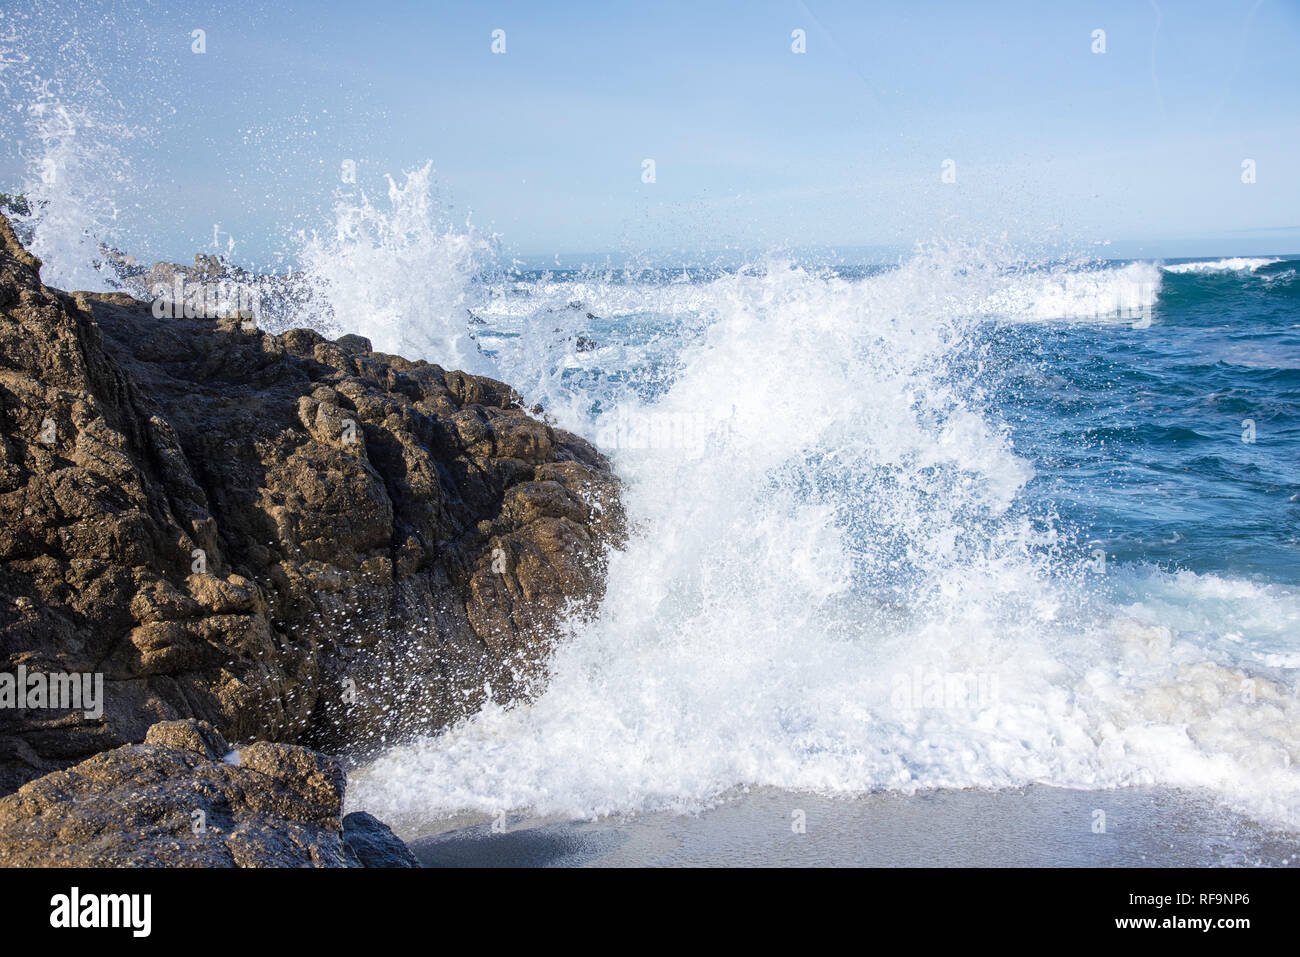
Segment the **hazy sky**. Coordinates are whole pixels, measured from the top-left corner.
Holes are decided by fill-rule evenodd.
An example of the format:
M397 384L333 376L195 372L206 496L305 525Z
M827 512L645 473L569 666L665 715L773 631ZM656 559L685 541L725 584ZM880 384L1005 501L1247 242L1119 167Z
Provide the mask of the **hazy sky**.
M116 200L118 228L142 253L182 258L212 239L213 224L238 239L243 259L288 251L293 230L327 228L343 159L356 161L358 187L382 196L386 175L432 161L450 219L498 232L507 249L522 254L709 250L724 247L909 245L921 239L1008 233L1013 242L1087 245L1107 240L1211 240L1208 252L1300 251L1300 3L1279 1L1033 3L813 2L533 3L354 2L242 4L40 3L1 1L0 188L20 183L44 150L32 137L30 110L41 80L58 79L49 96L86 109L108 126L81 132L82 143L101 137L115 170L95 174ZM193 29L205 30L206 53L192 53ZM505 53L492 53L493 30L505 30ZM806 53L793 53L795 29L805 31ZM1245 160L1254 160L1255 183L1242 182ZM1094 30L1105 30L1105 53L1094 52ZM655 183L643 182L644 160L654 160ZM956 181L941 179L948 159Z

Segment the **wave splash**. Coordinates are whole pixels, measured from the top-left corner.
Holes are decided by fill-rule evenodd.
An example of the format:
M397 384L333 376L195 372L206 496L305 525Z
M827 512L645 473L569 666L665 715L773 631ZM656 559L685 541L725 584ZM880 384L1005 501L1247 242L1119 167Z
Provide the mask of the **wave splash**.
M1166 265L1162 267L1165 272L1177 274L1209 274L1239 272L1253 273L1264 267L1283 261L1276 258L1251 258L1233 257L1212 261L1200 261Z
M387 208L374 204L364 192L336 199L333 231L304 239L302 282L309 294L298 297L311 304L311 312L296 316L298 325L311 325L332 336L352 332L369 338L378 351L438 362L446 368L493 375L494 369L472 338L469 292L471 278L495 257L494 241L471 228L457 229L440 217L431 162L405 173L402 183L388 177Z
M92 111L69 106L57 94L45 89L24 107L23 120L30 145L24 148L25 173L21 190L26 206L26 212L10 210L20 235L33 254L42 261L43 281L62 289L94 291L108 291L117 287L115 272L107 262L106 252L115 238L119 213L118 198L130 176L130 166L118 145L133 134L130 129Z
M1062 273L1028 275L967 248L925 250L895 269L857 281L817 274L775 259L692 288L693 313L707 321L685 329L666 390L646 398L617 375L606 378L586 420L565 425L617 438L610 416L693 422L691 441L612 443L635 533L624 551L613 555L600 619L574 625L553 658L549 684L535 700L510 707L491 706L444 734L394 749L354 776L353 801L392 820L508 809L580 817L658 809L696 810L738 787L761 785L835 793L951 787L1006 787L1038 782L1084 787L1156 784L1209 788L1265 819L1295 826L1300 817L1300 703L1277 659L1242 652L1243 606L1220 600L1237 585L1207 576L1176 579L1155 570L1091 576L1048 514L1030 514L1019 494L1034 472L989 410L979 383L957 371L995 343L980 326L1008 303L1035 303L1034 290L1076 289ZM1204 614L1194 625L1142 599L1168 588ZM565 400L562 377L516 381L543 390L574 418L583 405ZM1300 614L1300 595L1277 587L1268 597L1294 621ZM595 283L587 300L596 310L627 295ZM1150 268L1120 276L1120 284L1151 281Z

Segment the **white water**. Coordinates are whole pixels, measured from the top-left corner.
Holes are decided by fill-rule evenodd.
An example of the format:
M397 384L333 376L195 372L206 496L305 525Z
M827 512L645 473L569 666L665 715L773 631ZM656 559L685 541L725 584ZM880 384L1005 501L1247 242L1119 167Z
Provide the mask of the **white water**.
M1162 266L1166 272L1183 274L1194 273L1253 272L1264 266L1280 261L1275 258L1250 258L1232 257L1215 261L1193 262Z
M43 281L62 289L100 291L113 288L114 272L103 265L102 244L112 245L121 238L117 229L125 198L132 194L133 170L124 147L139 131L123 119L123 104L100 80L98 67L85 38L37 5L0 13L0 102L5 108L0 118L0 137L12 141L22 168L20 182L4 184L3 191L24 194L32 210L29 217L14 216L19 233L30 236L29 249L43 262Z
M126 178L127 164L110 144L124 132L87 111L65 105L56 96L40 97L27 107L26 128L35 146L28 156L22 190L33 209L26 223L33 233L29 248L42 262L42 280L61 289L105 291L112 288L113 271L103 267L101 244L112 244L117 213L115 184Z
M492 243L472 230L458 231L438 221L431 163L406 173L402 184L388 178L387 205L376 205L363 193L336 201L333 233L311 237L304 245L305 280L312 293L311 303L323 306L323 313L299 318L335 336L348 332L368 337L376 350L414 358L428 358L445 366L482 374L493 371L470 336L465 279L492 258Z
M1092 319L1138 319L1148 316L1158 297L1161 286L1160 270L1151 263L1137 262L1118 267L1080 269L1075 266L1056 266L1045 275L1027 274L1021 275L993 294L983 305L983 313L1005 320Z
M532 347L501 350L497 372L579 431L600 435L613 415L705 416L701 442L648 455L644 449L613 449L634 531L626 549L613 555L599 620L577 625L555 653L548 686L528 704L489 707L445 734L394 749L353 776L352 803L391 818L525 810L574 817L705 806L739 785L838 793L947 787L1001 787L1037 782L1086 787L1150 784L1208 788L1236 807L1282 826L1300 826L1300 702L1283 671L1300 609L1297 593L1206 576L1116 572L1102 584L1056 565L1051 515L1032 522L1013 507L1032 470L983 406L979 383L946 376L951 360L983 316L1092 318L1150 307L1160 283L1152 266L1025 273L961 247L922 252L893 271L856 281L826 278L775 260L703 285L675 287L542 280L529 290L531 307L498 304L495 314L533 331ZM591 396L569 395L555 371L577 324L563 304L570 296L605 318L642 309L690 316L674 346L652 337L648 347L674 352L672 387L653 404L604 380L601 419L583 418ZM642 360L609 347L599 353L602 362Z

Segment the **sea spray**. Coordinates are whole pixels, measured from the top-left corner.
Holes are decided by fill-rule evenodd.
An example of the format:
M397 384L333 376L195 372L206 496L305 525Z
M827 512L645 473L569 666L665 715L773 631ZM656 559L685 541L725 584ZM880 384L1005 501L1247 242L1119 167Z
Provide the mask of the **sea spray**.
M891 269L852 279L775 259L670 292L660 283L548 277L487 311L489 328L517 329L532 321L572 345L581 322L559 330L552 320L569 296L592 315L633 325L675 300L690 306L661 314L658 334L608 334L598 348L611 368L542 374L507 343L496 356L503 376L569 416L568 426L599 436L624 434L601 426L640 415L703 417L704 425L683 448L607 448L624 479L634 537L612 560L599 620L574 624L552 660L549 686L535 701L490 707L446 734L397 748L355 776L354 802L402 822L472 810L491 815L507 809L582 817L639 810L700 808L738 787L761 785L834 793L1050 783L1087 787L1158 783L1209 788L1270 821L1298 821L1300 706L1276 660L1234 658L1193 631L1139 622L1146 614L1112 590L1135 575L1150 592L1167 573L1126 569L1103 579L1085 570L1077 548L1063 542L1055 512L1031 506L1023 491L1035 474L990 406L987 383L974 376L1014 322L1050 316L1088 322L1152 309L1161 281L1154 267L1026 266L970 248L936 246ZM1300 594L1280 587L1271 599L1294 616ZM1225 631L1245 622L1222 611Z
M30 236L29 248L43 263L42 279L60 288L100 291L116 288L116 274L105 255L115 239L119 196L131 168L115 144L118 138L128 135L125 127L83 109L68 106L55 96L45 95L25 107L30 146L24 150L26 170L21 189L30 213L19 218L22 231Z
M476 273L492 260L493 242L473 229L457 230L443 222L434 192L432 163L407 172L400 183L388 177L387 206L375 205L364 192L337 198L333 231L308 237L303 246L303 281L311 291L310 303L319 311L299 318L329 334L355 333L370 338L376 350L435 362L447 368L491 375L495 369L473 340L471 302L467 289Z
M62 289L100 291L121 288L111 258L127 244L122 213L130 207L137 218L142 206L134 150L146 122L129 107L147 80L138 75L131 90L111 88L104 78L104 53L97 43L106 36L118 39L114 55L148 61L142 50L150 40L141 32L130 34L114 23L111 11L90 6L72 13L55 5L35 0L0 17L0 90L8 107L0 112L0 137L12 142L21 168L18 181L4 184L0 189L21 194L26 209L8 210L23 241L42 262L43 281ZM159 97L147 97L153 110L164 109Z

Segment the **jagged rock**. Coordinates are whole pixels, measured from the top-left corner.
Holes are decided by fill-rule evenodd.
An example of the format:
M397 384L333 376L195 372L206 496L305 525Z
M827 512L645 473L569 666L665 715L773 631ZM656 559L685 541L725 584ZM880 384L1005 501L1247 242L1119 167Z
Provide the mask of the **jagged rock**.
M587 442L531 417L508 385L373 351L360 336L331 342L309 329L266 335L231 319L161 319L127 294L67 294L41 285L38 264L0 219L0 671L101 672L105 679L103 716L89 719L79 711L0 710L0 793L105 749L141 740L156 721L192 717L209 722L232 742L263 740L306 743L327 750L368 747L417 731L436 729L493 699L523 695L541 673L558 616L569 606L590 609L602 589L604 549L622 535L617 485L605 459Z
M419 866L413 856L385 825L365 814L340 819L346 777L336 759L293 745L259 742L231 755L219 733L205 722L190 720L160 723L149 729L144 745L128 745L96 755L70 769L49 774L0 799L0 866L22 867L189 866L288 867Z
M210 760L221 760L233 752L217 730L206 722L189 719L176 721L161 722L151 727L146 734L144 744L149 746L195 752L203 755Z
M353 812L343 817L343 836L345 843L361 867L370 868L417 868L422 866L410 849L395 835L387 825L365 812Z

